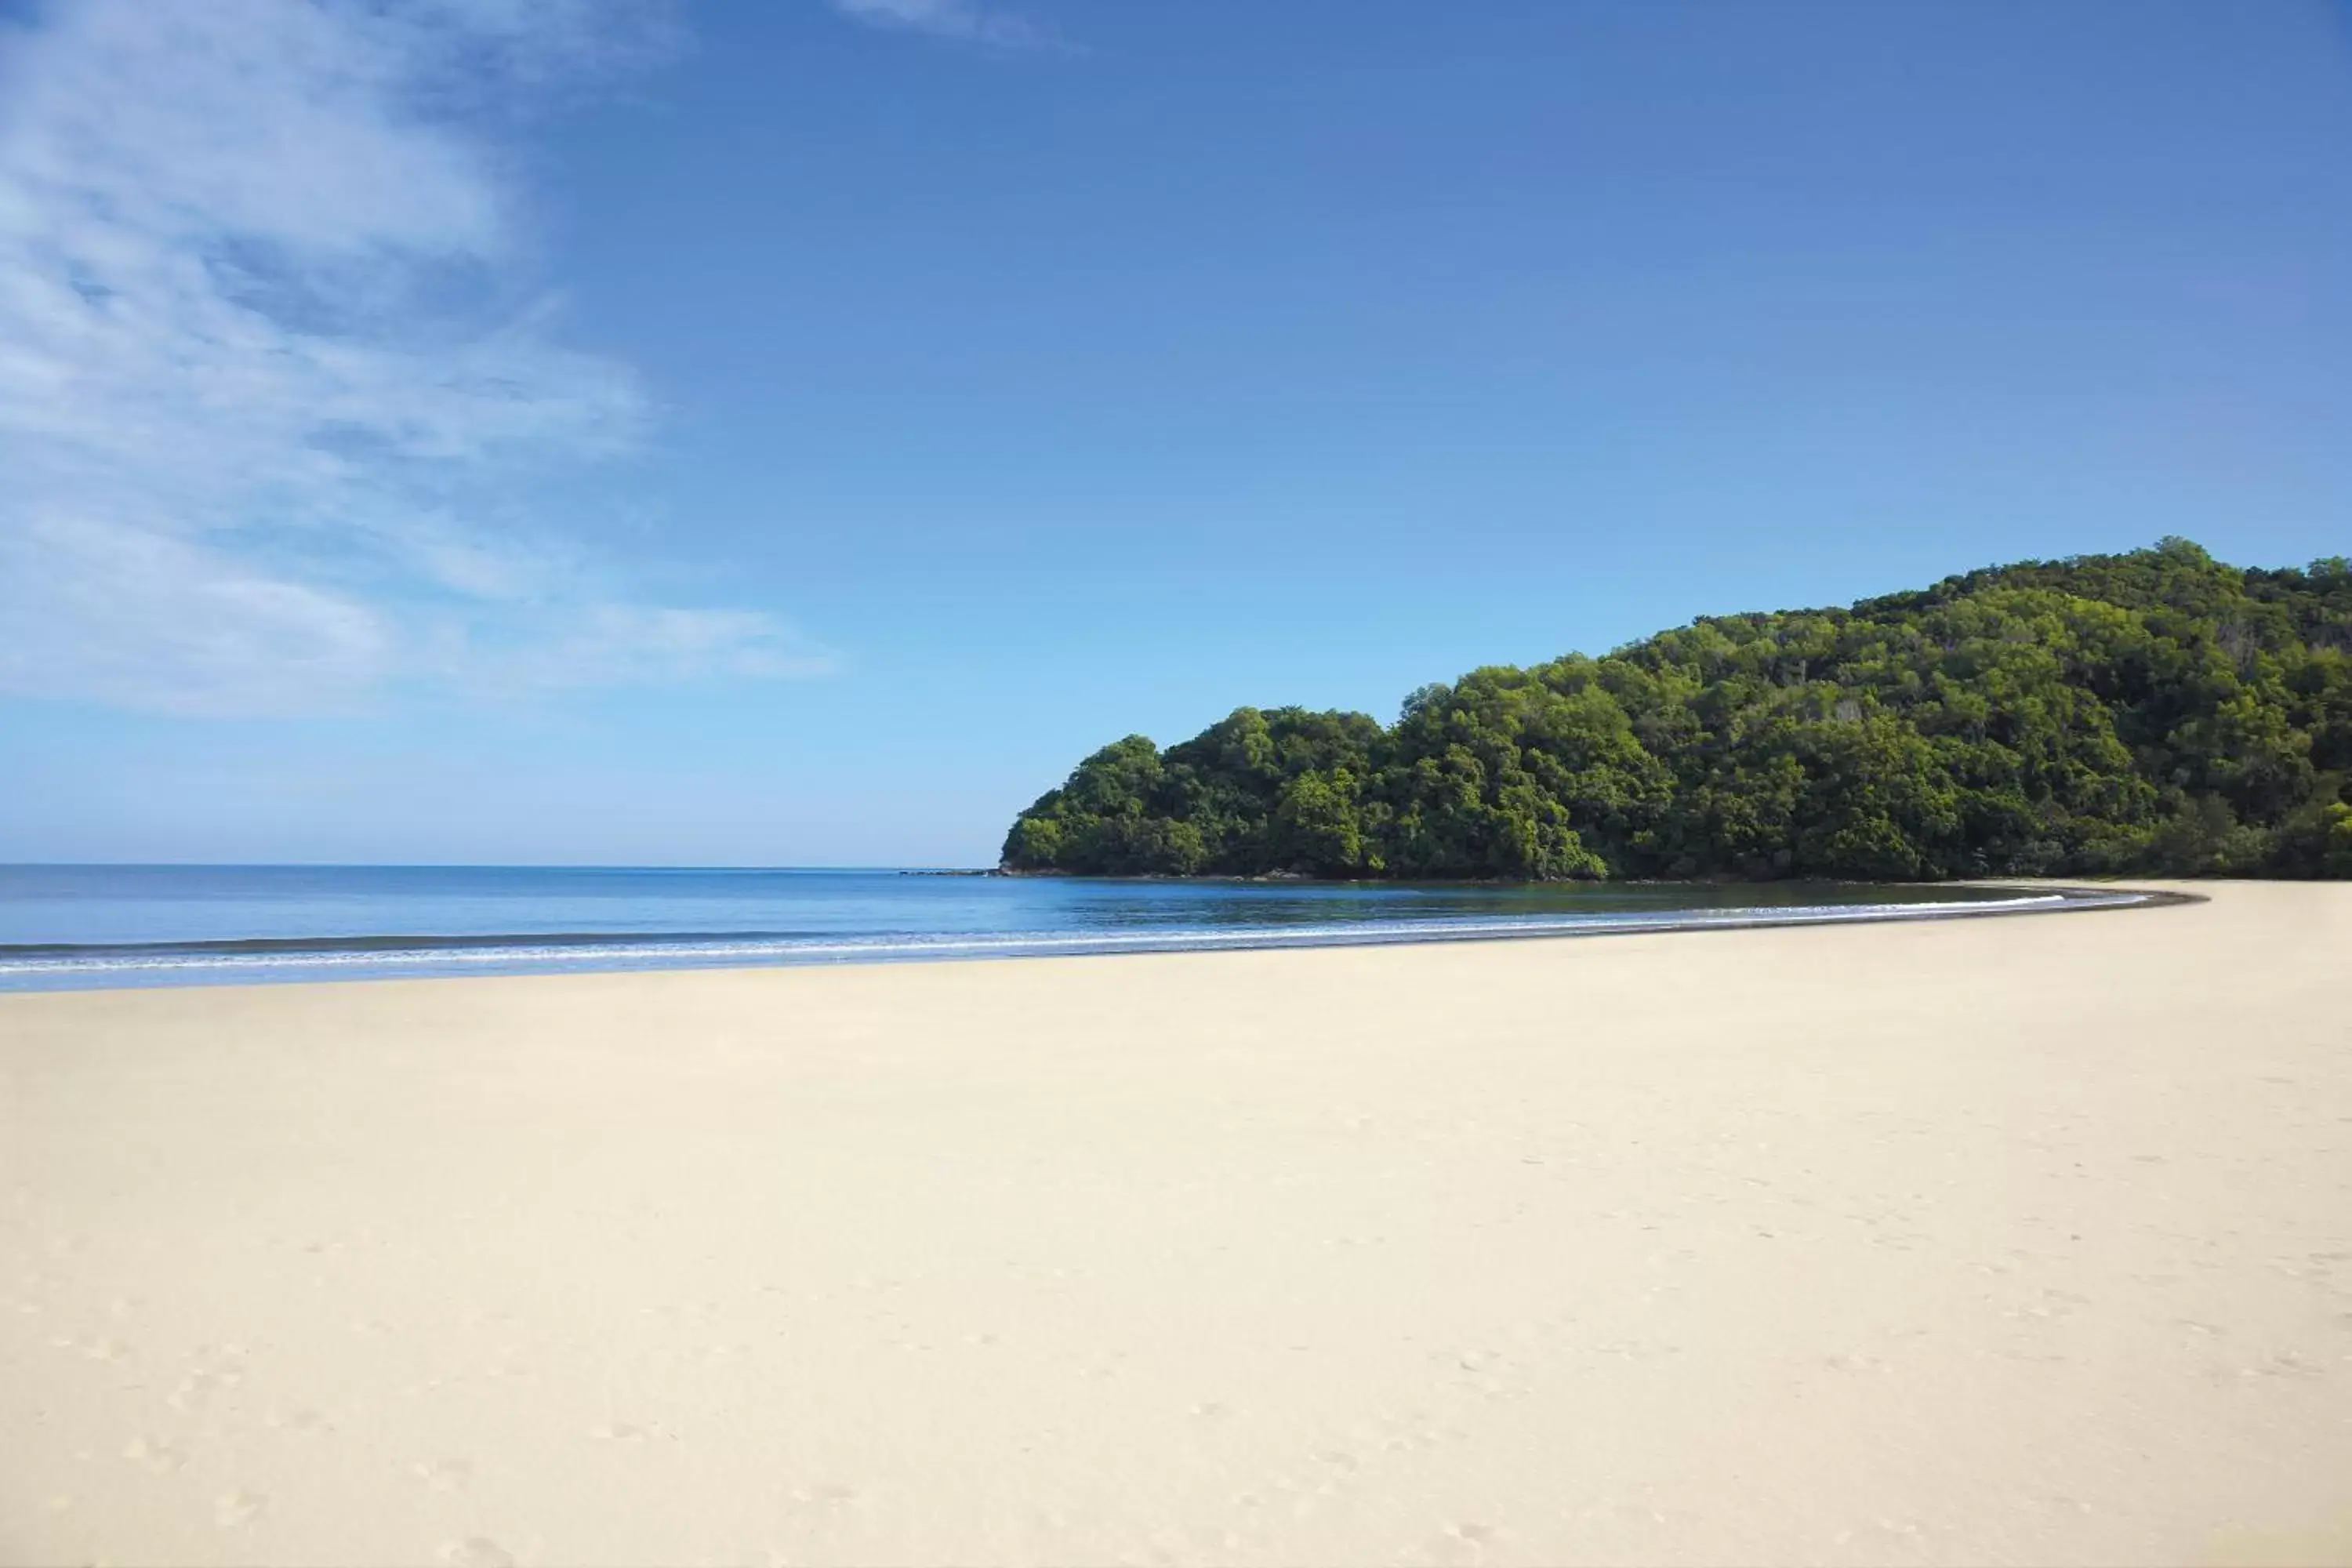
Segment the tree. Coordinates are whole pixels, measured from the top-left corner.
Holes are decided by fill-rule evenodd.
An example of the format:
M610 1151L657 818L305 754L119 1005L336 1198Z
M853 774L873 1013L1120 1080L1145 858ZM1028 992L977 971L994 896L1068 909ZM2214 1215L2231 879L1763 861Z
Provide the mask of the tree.
M2181 539L2146 551L1984 569L1842 608L1708 617L1596 658L1574 655L1528 668L1490 667L1413 690L1390 727L1361 714L1245 707L1164 753L1137 735L1097 752L1017 819L1004 844L1008 868L1067 872L1518 879L1827 876L1879 879L2132 871L2352 876L2352 563L2331 556L2303 569L2239 571Z

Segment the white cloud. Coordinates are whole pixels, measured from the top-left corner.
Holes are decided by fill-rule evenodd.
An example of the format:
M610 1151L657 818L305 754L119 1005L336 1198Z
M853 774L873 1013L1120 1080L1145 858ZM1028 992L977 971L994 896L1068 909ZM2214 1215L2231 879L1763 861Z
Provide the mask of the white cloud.
M606 603L539 621L527 610L521 621L530 635L503 641L487 640L462 625L446 627L445 647L452 666L490 690L533 691L572 686L659 681L713 673L752 679L779 679L825 674L835 668L832 658L758 613Z
M593 561L529 515L530 485L629 451L647 425L647 399L626 366L561 344L553 301L526 292L531 250L499 129L548 84L630 63L662 42L645 5L609 10L597 0L63 0L30 26L0 33L0 687L183 712L276 712L347 704L388 683L535 684L806 672L786 627L757 611L668 609L601 590Z
M1016 16L989 8L971 0L832 0L836 10L856 20L873 25L1001 48L1046 48L1062 47L1055 33Z
M61 679L77 695L132 707L203 716L284 714L341 706L384 675L394 638L384 618L361 602L265 574L230 555L173 534L88 519L34 517L0 532L0 688L47 691Z

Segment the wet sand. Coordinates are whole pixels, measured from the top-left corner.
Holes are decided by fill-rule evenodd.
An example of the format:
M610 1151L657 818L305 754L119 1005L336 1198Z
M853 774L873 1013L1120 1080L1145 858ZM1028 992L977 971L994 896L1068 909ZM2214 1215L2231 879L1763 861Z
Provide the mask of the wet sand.
M2336 1563L2352 1546L2352 887L2216 885L2194 906L1943 922L1369 949L0 996L0 1562L15 1563Z

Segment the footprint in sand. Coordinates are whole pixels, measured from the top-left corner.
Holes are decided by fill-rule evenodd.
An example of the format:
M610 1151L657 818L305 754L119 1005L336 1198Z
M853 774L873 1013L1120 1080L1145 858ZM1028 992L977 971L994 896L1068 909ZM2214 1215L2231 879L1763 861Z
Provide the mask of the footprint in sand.
M52 1347L79 1353L86 1359L94 1362L122 1363L131 1360L132 1352L129 1347L110 1338L85 1341L68 1337L51 1339Z
M244 1348L240 1345L205 1345L198 1346L182 1381L168 1401L175 1410L187 1411L203 1405L219 1390L236 1387L244 1381Z
M131 1439L121 1451L122 1458L158 1473L179 1469L185 1465L187 1458L185 1452L164 1439L142 1436Z
M439 1551L440 1560L453 1568L516 1568L516 1559L495 1542L481 1536L446 1542Z
M222 1494L215 1499L215 1516L217 1523L226 1528L242 1527L250 1523L267 1509L268 1500L262 1494L240 1489Z
M1464 1521L1447 1524L1429 1547L1427 1554L1440 1562L1452 1563L1473 1563L1483 1559L1486 1550L1497 1534L1493 1527L1475 1522Z
M201 1367L191 1371L165 1401L173 1410L187 1413L202 1408L222 1389L236 1387L243 1380L243 1372L235 1365Z
M823 1512L843 1508L856 1502L859 1494L853 1487L829 1483L791 1489L786 1495L794 1513Z
M1409 1453L1428 1450L1440 1446L1449 1436L1448 1431L1432 1426L1414 1427L1407 1422L1386 1435L1377 1438L1379 1447L1385 1453Z
M410 1466L411 1473L436 1491L449 1492L463 1491L470 1486L474 1472L471 1462L461 1458L430 1461L417 1461Z

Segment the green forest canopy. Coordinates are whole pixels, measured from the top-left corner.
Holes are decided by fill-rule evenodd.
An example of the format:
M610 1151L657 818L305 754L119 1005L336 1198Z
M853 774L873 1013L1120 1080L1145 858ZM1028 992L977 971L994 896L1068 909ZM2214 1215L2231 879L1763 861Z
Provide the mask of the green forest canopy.
M2302 570L2240 570L2180 539L2145 551L1986 569L1849 607L1706 617L1595 658L1575 654L1528 668L1494 666L1411 693L1392 726L1360 713L1245 708L1166 752L1140 735L1104 747L1017 818L1003 851L1007 870L1115 875L1297 875L1348 879L1839 878L1902 880L1998 875L2140 873L2352 877L2352 563L2336 556Z

